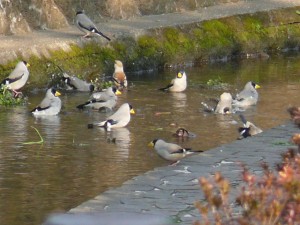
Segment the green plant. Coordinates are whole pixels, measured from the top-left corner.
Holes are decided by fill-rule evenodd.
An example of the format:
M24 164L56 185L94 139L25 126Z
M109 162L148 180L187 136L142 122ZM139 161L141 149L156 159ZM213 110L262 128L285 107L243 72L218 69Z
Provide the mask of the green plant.
M37 133L40 138L40 140L38 141L26 142L22 144L26 145L39 144L43 144L44 142L44 140L37 128L36 128L32 126L31 126Z
M222 78L218 76L218 77L214 79L210 79L205 83L209 86L213 86L222 85L223 83Z
M25 99L22 97L14 97L14 95L5 85L1 85L0 88L0 105L8 106L13 105L19 105L25 103Z
M233 208L230 202L230 191L231 187L229 181L224 178L220 173L216 173L213 180L209 180L205 178L200 178L199 182L204 194L205 202L196 201L195 205L202 217L201 221L196 221L194 225L209 225L214 224L223 225L232 224L236 225L261 224L271 225L290 224L300 224L300 157L299 153L300 145L300 134L293 135L293 142L298 145L298 149L289 149L286 153L282 155L282 162L277 167L277 171L272 171L266 164L262 164L263 172L262 176L255 175L251 173L243 166L244 169L242 175L244 183L240 191L240 194L235 198L236 208ZM239 207L240 213L236 214L237 207Z

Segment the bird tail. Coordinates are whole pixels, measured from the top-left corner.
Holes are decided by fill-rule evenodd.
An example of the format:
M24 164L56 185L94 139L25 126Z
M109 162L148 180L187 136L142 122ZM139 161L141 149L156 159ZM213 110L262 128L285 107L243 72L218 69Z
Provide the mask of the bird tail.
M163 88L159 88L158 90L163 91L167 91L171 86L172 88L173 84L171 84L167 85L167 86Z
M82 109L86 106L91 103L95 103L97 101L94 99L91 100L77 106L76 107L76 108L81 109Z
M187 152L196 153L200 153L205 151L202 150L190 150Z
M101 32L96 29L93 29L92 32L107 39L109 41L110 41L112 40Z

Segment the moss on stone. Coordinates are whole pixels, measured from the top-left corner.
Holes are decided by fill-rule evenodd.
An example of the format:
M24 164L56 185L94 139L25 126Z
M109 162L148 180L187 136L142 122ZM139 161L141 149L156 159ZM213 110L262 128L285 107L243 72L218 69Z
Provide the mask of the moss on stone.
M295 12L295 8L244 15L241 15L201 22L193 23L186 25L149 30L148 34L140 36L136 39L132 37L122 37L115 40L104 46L92 41L83 46L71 45L69 51L58 50L52 51L50 59L33 57L28 60L31 65L30 70L30 82L32 86L44 86L49 83L53 75L58 74L64 71L71 75L75 75L83 79L91 80L111 75L114 69L113 64L116 59L123 61L125 71L135 71L159 69L166 64L181 64L187 61L191 61L195 62L241 54L263 52L261 51L276 52L283 50L281 49L299 47L300 43L300 29L299 17ZM6 77L16 64L17 60L0 66L0 70L2 78Z

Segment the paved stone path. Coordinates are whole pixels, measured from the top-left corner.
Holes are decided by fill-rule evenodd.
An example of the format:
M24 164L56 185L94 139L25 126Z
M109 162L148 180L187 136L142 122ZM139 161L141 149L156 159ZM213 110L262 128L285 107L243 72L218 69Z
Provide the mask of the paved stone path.
M219 18L240 14L253 13L259 11L265 11L284 8L300 6L300 0L246 0L239 2L222 4L201 9L197 11L190 11L158 15L143 16L125 20L108 20L97 24L99 29L113 39L122 36L128 36L128 35L136 37L143 34L147 33L148 30L162 27L175 26ZM31 33L23 35L0 36L0 64L4 64L14 59L19 55L26 59L33 55L49 57L49 50L62 49L66 51L70 48L70 44L78 44L80 45L90 40L82 39L82 33L73 25L65 29L55 30L47 30L35 31ZM96 37L92 41L98 41L102 44L108 43L104 38Z
M193 206L194 202L203 198L198 183L198 177L210 177L220 170L223 176L228 179L237 188L237 184L241 183L241 171L240 162L245 163L250 170L256 174L262 173L261 163L266 162L272 169L281 159L280 154L287 150L291 136L300 131L295 125L288 121L286 124L273 128L253 137L232 142L207 151L204 153L192 156L182 160L175 166L169 166L157 168L142 175L136 177L124 183L121 187L109 190L69 211L73 213L84 212L109 212L113 213L117 216L120 212L152 214L161 214L175 218L182 224L191 225L194 220L199 219L199 214ZM231 193L236 193L234 189Z

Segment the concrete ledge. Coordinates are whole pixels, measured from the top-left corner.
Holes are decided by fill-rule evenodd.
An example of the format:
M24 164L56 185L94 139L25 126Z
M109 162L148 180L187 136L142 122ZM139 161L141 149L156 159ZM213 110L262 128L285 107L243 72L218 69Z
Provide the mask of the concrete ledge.
M161 167L134 178L124 183L121 187L109 190L97 196L93 199L83 203L77 207L70 210L70 213L103 212L109 212L118 214L118 212L161 214L175 218L182 224L192 224L192 222L199 218L199 214L193 206L194 202L203 198L197 178L213 176L217 171L221 171L223 176L231 181L232 187L231 193L235 193L241 182L241 173L242 169L239 163L244 163L248 167L250 171L256 174L262 173L261 163L266 162L271 168L275 168L276 163L281 162L281 153L285 152L289 146L284 145L283 143L288 143L293 134L300 131L292 122L287 122L286 124L273 128L253 137L237 141L209 150L204 153L187 158L181 161L178 165L174 166Z
M99 29L114 39L112 40L125 36L133 36L135 38L148 32L153 32L153 29L164 27L171 27L185 25L208 20L222 18L234 15L247 14L251 14L256 12L267 11L284 8L295 7L300 6L300 0L252 0L233 3L228 3L204 8L198 11L175 13L159 15L142 16L127 20L110 20L98 24ZM17 58L18 56L27 59L31 56L44 57L49 57L49 51L61 49L67 52L71 44L81 45L91 40L81 39L81 33L74 25L66 29L54 30L35 31L29 34L23 35L1 36L0 39L1 44L0 49L0 64L4 64ZM102 45L108 44L108 42L96 36L93 40L98 42Z

